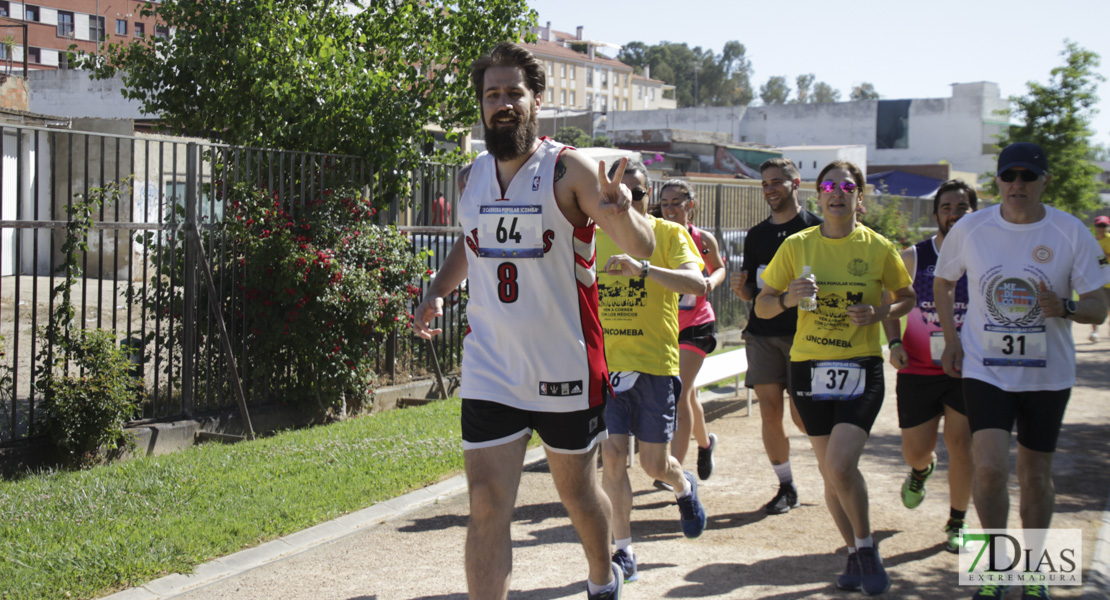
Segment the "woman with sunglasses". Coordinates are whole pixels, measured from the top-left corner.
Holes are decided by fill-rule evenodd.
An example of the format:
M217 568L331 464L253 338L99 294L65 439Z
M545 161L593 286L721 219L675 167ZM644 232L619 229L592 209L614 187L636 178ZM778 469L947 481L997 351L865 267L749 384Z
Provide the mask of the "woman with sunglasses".
M686 228L705 263L703 274L706 290L701 295L685 294L680 297L678 318L679 324L680 376L683 386L678 406L676 433L671 442L671 453L680 463L684 462L692 433L698 444L697 473L700 479L707 480L711 475L714 467L713 454L716 449L717 435L708 433L703 409L700 403L694 382L707 354L717 347L715 313L707 298L708 294L725 281L726 271L716 238L707 231L694 227L692 223L697 203L695 190L691 184L681 179L670 179L662 185L659 206L663 217Z
M839 159L824 167L818 178L819 204L825 223L802 231L787 238L763 274L764 284L754 307L758 317L773 318L808 297L816 297L816 311L798 310L798 325L791 352L790 390L813 447L824 482L826 504L849 550L847 567L836 583L838 588L879 595L891 586L870 531L867 485L857 465L871 428L879 412L885 393L879 327L883 319L896 319L908 313L916 302L912 283L896 247L890 241L858 222L857 209L862 205L865 180L859 166ZM883 304L883 289L893 292L893 303ZM800 276L807 265L817 280Z

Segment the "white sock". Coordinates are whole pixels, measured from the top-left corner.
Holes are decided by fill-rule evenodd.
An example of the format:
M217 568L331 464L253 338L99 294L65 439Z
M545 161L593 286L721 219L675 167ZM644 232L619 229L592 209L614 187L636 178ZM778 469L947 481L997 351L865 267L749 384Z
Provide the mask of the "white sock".
M682 477L683 486L680 492L676 487L676 498L683 498L689 496L692 492L692 487L690 481L686 477L684 473Z
M587 584L589 595L596 595L616 589L617 583L616 576L614 576L611 582L604 585L596 584L591 580L587 578Z
M855 538L856 548L858 549L866 547L873 547L874 545L873 536L869 536L865 538Z
M630 555L633 554L631 538L625 538L621 539L615 540L615 544L616 550L626 550Z
M789 460L784 463L772 466L781 484L792 484L792 473L791 468Z
M858 549L854 546L848 546L849 555L855 554L857 550Z

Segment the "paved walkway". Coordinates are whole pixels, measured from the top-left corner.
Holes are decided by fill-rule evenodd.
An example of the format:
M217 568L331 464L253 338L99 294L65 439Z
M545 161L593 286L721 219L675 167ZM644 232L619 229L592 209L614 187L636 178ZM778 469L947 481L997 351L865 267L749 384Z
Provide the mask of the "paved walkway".
M831 583L843 568L845 555L821 494L821 482L808 441L791 426L792 464L803 505L783 516L766 516L760 508L774 493L778 484L763 452L757 403L750 418L741 399L713 394L705 399L711 430L721 438L716 473L700 489L709 516L707 532L695 541L682 537L672 494L656 490L638 467L634 472L633 540L640 562L641 580L625 587L625 600L667 598L764 598L777 599L858 597L858 593L837 592ZM193 576L172 575L110 597L114 600L325 599L348 600L467 600L462 551L468 510L464 479L458 476L437 485L241 553L202 565ZM1055 464L1057 495L1054 528L1082 528L1085 589L1054 587L1053 598L1110 598L1110 522L1106 515L1110 475L1110 394L1110 342L1081 343L1078 349L1079 383L1072 396ZM957 557L941 549L948 508L946 456L942 448L938 474L930 481L927 500L915 511L902 508L898 491L907 469L902 462L893 391L894 373L887 367L888 395L860 465L870 488L872 523L894 585L886 598L929 599L969 598L973 590L956 586ZM530 452L513 523L514 571L511 599L544 600L584 597L585 562L572 528L556 496L540 450ZM1016 502L1011 505L1010 526L1019 524ZM1018 488L1011 477L1012 499Z

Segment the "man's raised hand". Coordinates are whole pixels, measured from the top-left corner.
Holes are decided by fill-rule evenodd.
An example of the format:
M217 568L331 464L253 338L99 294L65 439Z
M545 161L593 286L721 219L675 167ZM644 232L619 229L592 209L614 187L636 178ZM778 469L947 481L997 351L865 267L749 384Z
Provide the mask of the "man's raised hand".
M600 187L599 209L606 214L617 215L628 211L631 206L631 191L622 182L628 159L622 157L613 179L609 179L604 161L598 161L598 176Z

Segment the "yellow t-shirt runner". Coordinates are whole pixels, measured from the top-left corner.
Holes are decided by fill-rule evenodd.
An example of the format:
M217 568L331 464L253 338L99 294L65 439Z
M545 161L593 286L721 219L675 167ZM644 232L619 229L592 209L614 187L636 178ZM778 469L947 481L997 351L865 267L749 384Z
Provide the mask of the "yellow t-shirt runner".
M1102 250L1107 257L1110 257L1110 235L1107 235L1097 239ZM1110 283L1103 287L1106 289L1110 289Z
M610 372L633 371L655 375L679 375L678 316L678 294L649 279L608 275L601 270L612 255L623 253L605 233L599 230L597 236L596 261L598 272L599 315L604 335L606 358ZM686 263L696 263L699 270L704 268L704 262L686 228L672 222L649 216L654 231L656 243L655 250L648 260L652 265L673 270Z
M853 326L847 316L846 307L861 303L881 306L883 288L894 290L908 287L912 283L897 249L889 240L864 225L859 225L850 235L840 239L824 238L818 226L803 230L787 238L762 275L765 283L775 289L786 290L790 282L801 276L803 266L809 265L819 288L816 311L798 311L798 325L791 352L791 360L795 362L811 360L835 360L883 355L879 340L879 324L862 327Z

